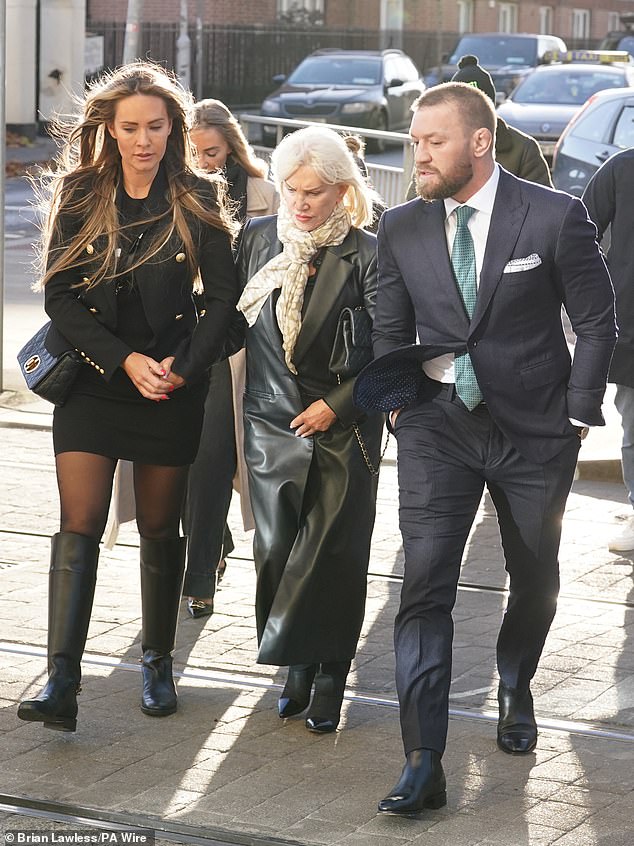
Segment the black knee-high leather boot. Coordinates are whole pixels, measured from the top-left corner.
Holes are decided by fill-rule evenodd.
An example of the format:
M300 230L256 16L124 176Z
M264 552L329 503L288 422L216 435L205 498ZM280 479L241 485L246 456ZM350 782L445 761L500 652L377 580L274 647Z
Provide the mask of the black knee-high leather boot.
M99 549L99 543L97 539L69 532L60 532L52 537L49 577L48 664L49 680L38 698L23 701L18 708L18 718L27 721L42 722L46 728L70 732L76 731L77 701L81 678L80 663L86 641L94 595Z
M141 710L149 716L168 716L177 710L177 697L172 674L172 652L174 645L185 566L186 538L156 540L142 537L140 541L140 558L142 609L143 688Z

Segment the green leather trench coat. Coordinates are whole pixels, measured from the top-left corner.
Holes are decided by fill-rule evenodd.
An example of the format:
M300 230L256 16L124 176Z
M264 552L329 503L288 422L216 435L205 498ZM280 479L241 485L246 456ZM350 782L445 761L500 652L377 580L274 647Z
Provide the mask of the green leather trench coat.
M364 614L370 542L374 521L377 479L368 469L351 423L356 422L371 462L378 467L383 416L364 416L352 403L353 378L340 385L328 366L339 316L343 307L363 305L373 317L377 283L375 236L352 228L342 245L326 248L312 296L306 309L293 357L297 377L286 367L274 308L279 291L272 292L253 326L246 330L247 372L244 399L245 449L255 527L254 555L257 575L256 615L260 663L280 665L351 660L354 656ZM239 281L242 286L265 264L283 249L276 235L276 217L252 219L243 233L237 260ZM338 415L330 429L307 439L295 436L289 422L318 397L317 392Z

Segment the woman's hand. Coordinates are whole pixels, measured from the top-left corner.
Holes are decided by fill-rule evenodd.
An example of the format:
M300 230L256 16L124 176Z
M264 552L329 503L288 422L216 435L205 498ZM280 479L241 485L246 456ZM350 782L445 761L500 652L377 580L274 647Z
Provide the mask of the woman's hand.
M153 401L169 400L168 394L176 387L166 378L167 373L163 365L152 358L137 352L134 352L128 355L121 366L142 396Z
M290 424L290 428L295 430L295 434L302 437L308 437L313 435L317 432L327 431L337 418L336 415L324 400L320 399L314 402L299 415L292 420Z
M186 380L175 373L172 369L172 365L174 360L174 356L169 356L162 360L160 364L165 373L164 378L172 385L174 389L183 387L186 383Z

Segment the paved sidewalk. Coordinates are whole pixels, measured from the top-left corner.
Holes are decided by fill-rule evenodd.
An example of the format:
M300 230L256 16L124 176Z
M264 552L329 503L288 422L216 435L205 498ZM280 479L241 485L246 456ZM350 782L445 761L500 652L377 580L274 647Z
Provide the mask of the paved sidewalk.
M77 734L61 734L16 720L16 702L40 690L45 678L47 538L57 530L57 505L50 435L50 407L13 396L14 408L1 407L0 556L3 589L0 598L0 733L3 793L53 803L57 814L79 806L105 818L154 827L167 840L196 833L223 843L282 842L355 846L396 846L419 843L440 846L630 846L634 841L634 593L632 559L608 553L606 540L627 507L622 483L578 479L563 523L561 604L533 687L540 730L537 752L525 758L512 758L496 750L494 648L503 606L504 572L494 513L485 498L470 540L457 605L449 745L444 761L448 777L448 808L409 819L376 816L376 803L394 783L403 765L393 677L392 624L397 605L402 558L397 527L395 455L391 448L381 474L378 515L371 560L366 621L349 684L342 729L333 736L316 737L305 730L302 718L280 721L275 706L285 672L257 664L253 614L254 578L249 536L240 532L236 502L230 520L237 542L211 618L195 622L182 612L175 655L180 701L178 714L163 720L148 719L139 710L140 615L137 534L127 525L114 551L102 553L96 599L87 648ZM31 818L1 814L0 830L38 828ZM619 448L613 437L609 452L614 460Z

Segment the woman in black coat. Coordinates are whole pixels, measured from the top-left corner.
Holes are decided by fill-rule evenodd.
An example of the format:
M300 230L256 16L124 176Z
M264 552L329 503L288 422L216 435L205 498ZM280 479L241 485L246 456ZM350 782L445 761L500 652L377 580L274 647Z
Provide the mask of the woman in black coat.
M352 404L353 377L343 378L330 363L340 315L345 307L365 309L372 318L377 287L375 237L360 228L372 219L372 194L339 134L322 127L310 127L286 136L274 152L272 162L282 201L278 216L248 221L238 252L238 277L244 288L238 307L246 319L247 376L244 400L245 449L255 526L254 554L257 573L256 613L260 663L291 666L278 709L283 718L306 710L314 681L315 692L305 725L314 732L329 732L337 729L347 674L355 653L364 614L370 539L374 522L382 417L366 417Z
M138 61L99 80L87 94L82 115L66 139L65 156L53 179L52 200L43 242L45 308L53 324L46 341L51 353L74 346L86 361L66 403L54 412L53 435L61 510L60 532L53 537L49 583L48 684L37 698L20 703L18 717L60 730L75 731L80 668L92 607L100 539L106 520L117 459L134 461L134 480L141 563L143 678L141 709L150 716L165 716L177 710L171 653L174 643L185 556L185 538L179 537L179 520L189 465L196 455L201 429L208 367L222 349L237 295L231 240L235 227L224 206L222 181L194 173L187 133L190 99L171 76L158 67ZM196 281L203 287L205 316L198 320L191 295Z

